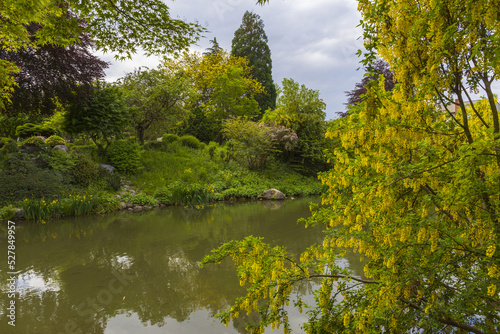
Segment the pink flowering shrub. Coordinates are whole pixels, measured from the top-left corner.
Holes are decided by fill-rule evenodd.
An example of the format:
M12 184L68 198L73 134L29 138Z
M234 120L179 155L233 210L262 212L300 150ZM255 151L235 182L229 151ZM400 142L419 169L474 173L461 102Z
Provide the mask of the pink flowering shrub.
M298 137L296 133L291 129L281 125L274 124L272 125L267 125L266 128L268 129L267 133L269 134L270 138L279 149L289 151L296 147L298 141Z

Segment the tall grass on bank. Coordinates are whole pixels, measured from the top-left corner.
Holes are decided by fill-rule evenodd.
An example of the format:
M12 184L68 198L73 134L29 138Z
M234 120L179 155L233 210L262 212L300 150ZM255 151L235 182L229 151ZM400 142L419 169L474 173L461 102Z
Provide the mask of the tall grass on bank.
M78 216L92 214L98 212L107 212L115 210L119 204L118 200L108 194L105 193L101 194L82 194L70 195L66 198L49 200L41 199L24 199L21 203L25 218L30 220L43 221L50 219L59 218L66 216Z
M214 198L214 188L210 186L205 186L197 184L189 184L182 182L176 182L170 186L171 194L171 202L175 204L181 204L190 206L195 205L212 202Z

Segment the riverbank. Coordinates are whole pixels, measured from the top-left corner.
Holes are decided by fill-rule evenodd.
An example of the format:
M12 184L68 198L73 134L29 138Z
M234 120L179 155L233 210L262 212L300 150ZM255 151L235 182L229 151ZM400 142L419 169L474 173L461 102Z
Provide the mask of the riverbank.
M270 156L263 168L250 169L235 158L227 147L214 144L208 146L201 143L189 146L177 141L166 143L148 142L143 146L131 141L122 141L122 147L115 148L106 156L99 155L95 145L59 143L59 147L51 147L45 143L27 150L20 144L21 152L15 150L3 156L0 180L5 186L0 193L0 215L1 219L24 218L42 222L59 217L98 214L122 210L139 211L173 205L196 206L223 201L241 199L256 199L265 189L276 188L289 197L320 195L322 186L316 177L301 174L280 160Z

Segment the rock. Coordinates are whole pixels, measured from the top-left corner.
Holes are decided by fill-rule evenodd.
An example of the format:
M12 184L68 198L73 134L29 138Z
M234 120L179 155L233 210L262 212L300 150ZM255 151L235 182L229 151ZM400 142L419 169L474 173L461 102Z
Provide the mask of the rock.
M133 211L142 211L144 209L143 206L138 205L133 207Z
M123 210L127 209L128 205L127 207L127 203L121 202L120 203L122 210Z
M18 208L18 210L17 208L14 214L14 217L12 218L22 219L26 218L24 216L24 210L22 208Z
M285 195L280 191L276 189L272 188L274 189L265 190L259 197L260 198L268 200L282 200L286 199Z
M115 168L113 166L105 164L100 164L99 166L107 170L112 173L114 172Z
M65 153L68 153L69 151L69 150L66 145L56 145L52 148L55 150L59 150Z
M155 140L160 142L161 140L162 142L162 137L160 137Z

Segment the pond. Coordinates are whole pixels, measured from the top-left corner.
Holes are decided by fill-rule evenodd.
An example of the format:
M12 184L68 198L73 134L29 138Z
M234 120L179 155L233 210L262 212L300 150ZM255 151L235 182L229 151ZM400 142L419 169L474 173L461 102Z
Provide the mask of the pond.
M321 229L305 227L296 220L310 215L309 203L320 199L304 198L282 202L249 202L230 204L219 204L201 209L173 207L139 213L125 213L57 220L44 224L18 223L16 230L16 275L9 275L7 268L7 234L4 227L0 235L0 249L3 254L0 278L0 333L47 334L83 334L230 333L245 333L245 322L256 320L256 315L242 315L226 327L212 316L225 309L246 291L239 285L234 266L231 261L199 268L198 264L206 254L223 243L235 239L241 239L249 235L259 236L272 245L284 245L291 251L297 254L313 243L322 241ZM15 300L15 327L8 325L7 309L10 303L8 279L15 276L17 294ZM293 291L313 302L312 292L316 282L304 282ZM306 316L293 310L289 314L296 332L300 333L299 323L306 321ZM358 275L363 271L353 257L353 261L344 260Z

